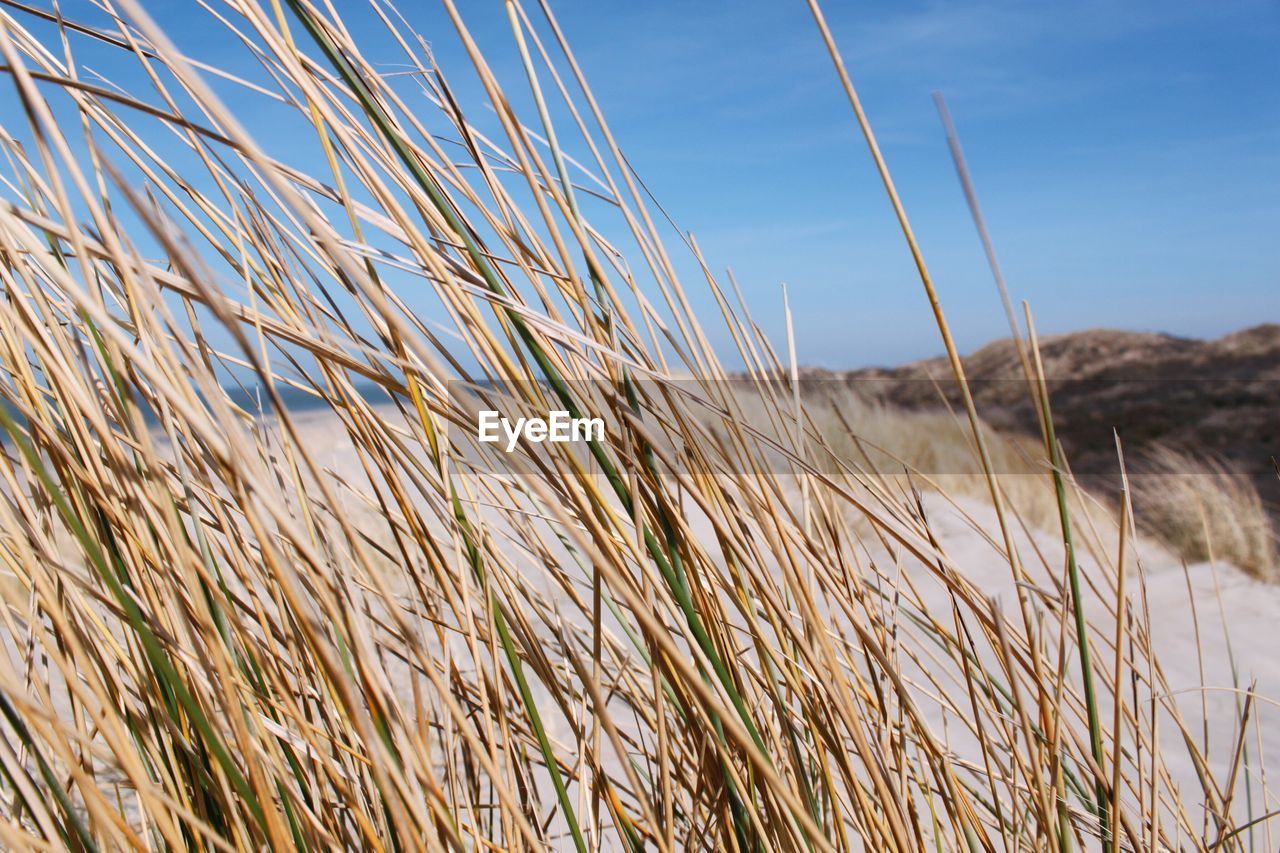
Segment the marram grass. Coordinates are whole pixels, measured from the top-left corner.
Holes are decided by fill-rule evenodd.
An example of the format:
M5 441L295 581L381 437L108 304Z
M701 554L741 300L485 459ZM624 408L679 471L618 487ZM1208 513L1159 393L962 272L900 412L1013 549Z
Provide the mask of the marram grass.
M331 5L298 0L210 3L197 12L221 45L216 63L181 53L135 0L40 9L6 0L0 13L5 99L0 240L0 617L0 844L9 849L1056 849L1245 849L1273 806L1247 745L1257 721L1251 696L1239 704L1238 740L1211 756L1169 698L1141 602L1125 591L1130 507L1072 515L1092 500L1075 489L1053 442L1016 488L1049 496L1064 534L1060 553L1025 547L1018 498L995 468L978 412L964 396L973 461L999 517L990 552L1017 591L1013 616L972 580L933 531L923 474L881 469L835 443L781 378L793 374L688 239L669 252L662 213L626 161L549 6L504 2L520 75L499 81L453 2L443 3L452 31L419 35L389 3ZM463 447L469 400L501 386L526 404L603 417L613 428L583 456L559 448L480 469ZM931 280L853 87L815 4L818 36L825 37L915 257L957 373L961 369ZM457 40L481 104L461 103L425 37ZM705 326L720 324L757 392L735 395ZM351 33L373 29L386 56L369 56ZM696 315L692 288L707 287L719 313ZM1119 550L1095 530L1094 519L1121 530ZM1194 775L1174 782L1171 749Z

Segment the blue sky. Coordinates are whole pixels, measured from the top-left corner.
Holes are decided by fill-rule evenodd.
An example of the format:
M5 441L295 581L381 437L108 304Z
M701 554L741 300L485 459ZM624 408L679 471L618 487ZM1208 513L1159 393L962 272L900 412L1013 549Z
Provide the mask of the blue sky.
M1280 317L1280 9L1276 2L1015 2L975 0L963 3L829 2L824 5L921 241L958 340L966 351L1006 333L1005 322L947 152L930 93L947 95L1013 295L1030 300L1042 333L1105 326L1210 336ZM894 363L939 353L939 339L913 267L824 49L803 0L599 2L552 0L554 8L626 154L680 227L694 232L712 268L734 267L758 321L782 341L780 282L789 286L802 361L836 367ZM148 6L189 54L252 74L244 49L221 41L188 0L156 0ZM479 92L454 33L436 3L402 5L477 121ZM527 92L501 2L459 4L509 93ZM361 1L335 0L375 64L401 61ZM288 152L292 132L274 121L254 130L275 153ZM694 306L717 315L710 295L702 294ZM93 18L89 3L76 3L79 17ZM730 351L729 337L712 331L712 339ZM687 281L697 284L696 267L686 262Z
M948 98L1011 289L1029 301L1044 332L1106 326L1211 336L1265 320L1280 320L1280 7L1276 3L978 2L963 3L827 3L827 13L908 207L960 342L970 348L1004 333L1004 320L952 168L930 94L940 89ZM938 336L886 202L803 2L640 3L619 12L615 4L560 3L560 15L634 163L683 226L693 230L715 264L732 264L762 315L778 303L778 281L789 283L804 360L836 366L894 362L939 352Z

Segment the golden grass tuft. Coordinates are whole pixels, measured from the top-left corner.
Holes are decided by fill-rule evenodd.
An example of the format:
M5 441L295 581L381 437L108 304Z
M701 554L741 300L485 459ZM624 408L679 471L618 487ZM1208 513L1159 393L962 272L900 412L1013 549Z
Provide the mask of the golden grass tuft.
M1184 450L1160 446L1142 452L1129 471L1138 530L1191 563L1215 559L1235 566L1263 581L1278 581L1275 528L1252 480L1227 462ZM987 500L990 492L968 428L947 410L908 410L850 395L809 405L808 410L833 455L844 464L874 470L879 476L941 493ZM1051 468L1042 448L1023 436L1001 432L982 425L1003 494L1021 519L1033 527L1049 531L1058 521L1058 505L1051 490L1044 487ZM1110 528L1120 508L1108 497L1090 494L1076 486L1072 510L1102 529Z
M1208 560L1229 562L1262 580L1280 581L1276 560L1276 532L1252 480L1226 463L1188 450L1159 446L1146 453L1135 463L1132 478L1134 485L1134 505L1140 527L1170 544L1182 557L1193 561Z

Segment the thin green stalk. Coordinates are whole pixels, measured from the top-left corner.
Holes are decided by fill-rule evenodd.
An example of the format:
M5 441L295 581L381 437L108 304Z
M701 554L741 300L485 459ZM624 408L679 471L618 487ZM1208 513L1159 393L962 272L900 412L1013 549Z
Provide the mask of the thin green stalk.
M1073 618L1076 633L1092 755L1099 769L1105 768L1101 722L1101 715L1094 685L1088 627L1081 588L1079 567L1076 559L1069 511L1063 474L1064 464L1056 437L1046 383L1042 375L1037 378L1047 449L1051 457L1052 472L1065 552L1068 563L1068 572ZM1114 842L1110 828L1110 802L1105 783L1095 774L1094 790L1096 811L1100 826L1104 853L1112 851ZM1039 352L1035 351L1035 361L1039 366ZM1035 348L1034 331L1031 339Z
M586 853L587 847L576 817L576 813L559 769L559 765L524 673L523 663L517 652L498 598L487 583L482 556L471 529L455 487L451 484L451 499L456 519L463 534L463 540L474 575L486 592L496 631L536 737L549 775L579 853Z

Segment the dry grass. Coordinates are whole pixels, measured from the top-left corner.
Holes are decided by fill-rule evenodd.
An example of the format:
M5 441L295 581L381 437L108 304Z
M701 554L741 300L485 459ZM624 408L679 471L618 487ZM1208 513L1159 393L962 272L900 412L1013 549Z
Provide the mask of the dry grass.
M989 500L988 480L969 428L953 413L943 410L904 410L882 403L850 399L811 408L827 443L839 458L852 466L860 462L885 477L912 478L918 486L943 493ZM984 423L982 427L991 461L1007 503L1026 522L1040 529L1053 529L1059 518L1058 504L1051 485L1051 467L1042 445L1021 436L1001 434Z
M1251 479L1222 460L1206 459L1202 454L1160 446L1141 454L1130 472L1138 530L1190 562L1213 560L1229 563L1261 580L1277 581L1276 536L1273 524ZM952 414L942 410L907 410L849 395L809 405L807 409L828 447L842 464L875 471L880 478L897 481L900 488L915 486L946 494L986 499L989 495L986 479L969 430ZM1052 529L1058 520L1058 507L1052 490L1044 487L1052 469L1042 448L1023 436L998 432L984 424L986 440L1003 494L1020 519L1039 529ZM1077 487L1073 494L1072 514L1087 516L1097 528L1108 529L1119 508L1104 496L1092 495Z
M382 76L329 7L298 0L212 4L205 35L231 41L215 67L186 59L134 0L121 0L107 32L70 19L59 28L9 3L0 13L4 75L23 111L6 114L0 236L0 567L11 590L0 614L0 844L9 849L741 849L1242 848L1275 800L1234 753L1210 758L1194 738L1160 738L1186 728L1151 649L1148 617L1124 592L1125 554L1104 552L1085 578L1074 560L1070 479L1038 477L1058 508L1062 550L1019 549L1015 514L1003 515L988 557L1017 591L1001 607L941 545L916 494L872 471L807 463L827 455L820 434L783 449L747 427L701 324L724 323L754 376L776 375L779 363L741 306L707 273L723 316L695 316L658 227L548 9L506 3L525 79L498 82L451 1L443 4L495 116L493 137L482 135L422 40L383 2L345 11L384 28L398 72ZM449 382L536 378L510 386L520 405L599 414L612 426L586 459L564 447L475 469L456 427L475 406ZM282 403L285 390L311 394L327 416L319 432ZM532 88L535 110L518 118L502 85ZM799 489L755 466L781 451ZM769 418L792 419L791 399L764 393ZM980 431L973 442L988 485L997 473ZM228 390L235 380L254 386L263 410ZM87 52L110 79L91 77L79 57ZM1195 768L1174 783L1170 761Z
M1278 578L1276 560L1276 535L1270 518L1251 480L1225 463L1193 452L1160 446L1145 454L1133 467L1134 504L1140 526L1169 543L1188 560L1222 560L1233 564L1261 579L1275 582Z

